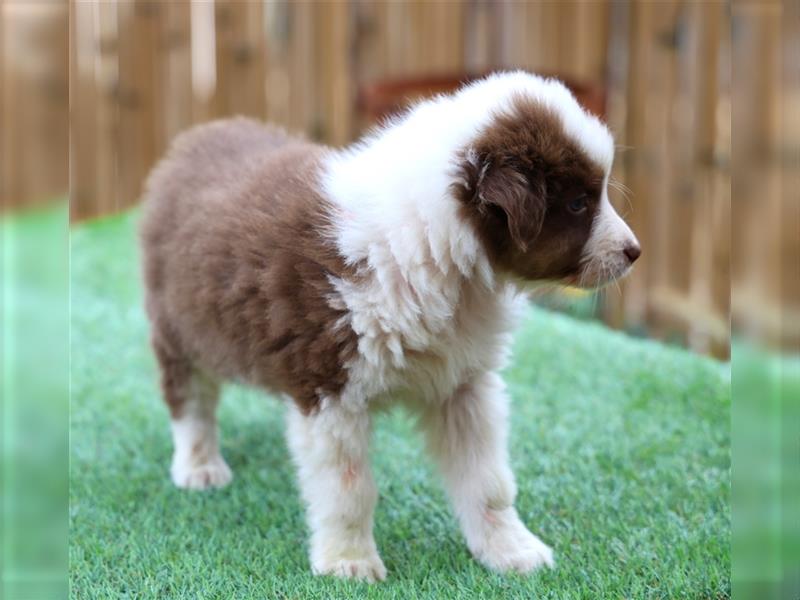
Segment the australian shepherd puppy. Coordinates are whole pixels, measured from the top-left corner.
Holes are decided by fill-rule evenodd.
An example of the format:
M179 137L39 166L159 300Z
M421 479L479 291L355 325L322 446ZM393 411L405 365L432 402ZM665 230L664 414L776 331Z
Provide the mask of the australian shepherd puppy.
M509 398L498 372L506 361L521 284L540 281L594 287L625 275L641 252L635 236L610 205L607 190L615 144L606 126L582 109L562 83L521 72L491 75L452 94L424 101L347 149L334 149L295 138L250 120L233 119L200 126L180 136L149 180L141 230L147 310L174 442L171 477L178 487L201 489L226 485L233 475L220 453L215 415L221 380L236 380L283 395L287 403L287 434L311 530L310 561L314 573L379 581L387 575L372 534L377 493L369 465L371 417L379 408L401 402L417 414L431 455L438 466L468 546L475 558L493 570L526 572L554 562L551 549L525 527L514 508L516 487L507 452Z

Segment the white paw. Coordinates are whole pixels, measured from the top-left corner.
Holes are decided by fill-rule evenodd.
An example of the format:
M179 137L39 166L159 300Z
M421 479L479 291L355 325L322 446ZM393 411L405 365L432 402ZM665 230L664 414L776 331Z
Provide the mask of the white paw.
M521 573L529 573L544 566L554 567L553 551L536 536L528 531L515 515L510 519L500 518L495 522L495 526L488 529L485 539L474 547L473 552L477 559L489 568L501 572L515 571Z
M222 487L231 482L233 476L230 469L221 456L217 455L204 464L192 464L187 461L174 460L171 469L171 477L176 487L197 490Z
M380 557L375 553L368 556L355 558L346 558L342 557L316 561L312 565L312 571L317 575L333 575L341 578L361 580L367 581L371 583L384 580L387 574L386 569Z

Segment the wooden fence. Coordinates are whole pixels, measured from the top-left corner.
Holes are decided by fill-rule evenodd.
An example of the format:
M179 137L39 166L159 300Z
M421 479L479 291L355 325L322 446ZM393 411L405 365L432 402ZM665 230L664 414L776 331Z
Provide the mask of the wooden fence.
M672 0L624 2L601 0L562 2L465 1L461 2L380 2L365 0L318 2L207 0L160 2L152 0L69 0L71 120L70 187L72 218L78 220L117 211L138 202L143 178L174 134L197 122L236 113L267 119L331 144L343 144L357 137L369 121L363 102L365 90L374 82L433 75L458 75L510 67L555 73L601 87L606 93L607 118L620 146L614 175L630 189L628 200L618 193L613 198L640 237L645 251L632 277L604 294L603 310L608 321L618 327L644 327L660 336L684 341L697 350L726 356L729 342L731 232L731 18L728 3ZM748 5L758 18L746 20L753 33L743 41L743 54L755 67L766 65L750 93L755 101L780 102L780 72L773 68L776 39L789 39L783 4L769 1ZM52 2L50 19L68 19L65 2ZM47 46L56 64L64 60L62 39ZM4 54L4 83L19 56ZM8 5L15 0L3 0L5 31L10 31ZM754 223L737 219L736 227L751 231ZM752 127L759 132L771 123L762 119ZM784 324L771 326L778 337L784 336ZM6 188L24 196L24 184Z
M736 124L735 151L732 156L732 212L730 253L732 316L734 327L747 337L759 340L767 346L800 352L800 2L735 3L733 9L735 42L731 59L736 68L732 87L733 115Z
M352 141L367 123L358 105L358 90L369 81L422 74L475 72L506 65L561 71L584 78L603 79L609 4L590 2L560 8L558 4L495 4L487 2L247 2L232 0L209 2L161 2L135 0L74 2L71 25L76 42L70 52L73 69L73 217L79 219L123 208L138 201L142 179L169 139L177 132L199 121L236 113L267 119L336 145ZM558 33L570 29L570 40Z
M66 195L68 178L68 27L68 2L26 2L22 0L0 0L0 130L3 134L0 149L0 204L3 208L29 205L40 200Z

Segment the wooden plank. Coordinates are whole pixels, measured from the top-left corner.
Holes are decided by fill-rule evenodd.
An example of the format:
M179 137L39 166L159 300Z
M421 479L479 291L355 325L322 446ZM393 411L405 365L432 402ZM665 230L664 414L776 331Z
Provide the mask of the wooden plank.
M216 91L218 87L216 28L215 3L198 0L192 0L190 4L190 13L191 33L190 37L191 59L191 71L193 112L193 122L197 123L212 119L218 114L217 97Z
M782 320L786 330L794 329L794 334L785 335L781 341L785 352L800 353L800 270L796 261L800 254L800 203L797 198L800 187L800 173L798 169L796 148L800 148L800 112L797 108L800 104L800 66L797 61L800 51L800 7L795 2L784 5L780 34L782 42L781 55L784 66L781 79L782 102L780 108L782 138L781 143L782 213L781 217L782 229L779 234L782 241L781 256L782 263L781 270L782 284L779 302L782 309Z
M354 51L354 73L355 81L358 86L382 78L387 71L387 42L386 21L387 3L364 0L354 0L352 4L355 12L354 19L355 46Z
M350 42L352 38L352 25L350 7L347 2L328 2L318 6L319 11L315 23L315 37L317 41L315 61L318 66L320 75L315 112L315 120L318 125L317 134L327 142L337 145L344 144L352 139L354 101L351 69Z
M11 137L8 133L8 129L11 118L11 100L9 92L10 88L10 75L8 55L6 47L7 36L5 31L8 21L6 13L6 0L0 0L0 125L6 133L0 137L0 212L4 212L15 205L12 177L13 170L11 144Z
M460 25L464 17L464 4L459 2L443 2L432 5L433 15L432 22L433 26L430 34L434 41L433 69L446 74L459 73L463 71L463 53L465 41L464 30ZM499 52L499 45L496 51Z
M730 22L724 6L709 6L704 16L706 29L706 44L711 44L711 39L716 39L715 63L712 67L716 86L704 90L699 99L705 119L714 123L703 125L697 160L709 169L710 193L709 227L711 243L709 251L710 272L706 275L708 279L707 301L712 312L722 318L728 327L728 340L712 339L709 348L710 354L725 359L730 357L731 225L731 173L730 168L731 146L731 127L730 108L731 104L730 57ZM728 67L727 74L722 68L723 64Z
M165 30L163 35L164 51L164 62L161 74L162 80L162 95L164 126L164 134L167 141L172 139L176 134L190 126L193 122L192 62L191 47L191 2L169 2L164 9Z
M712 268L710 289L712 310L715 314L724 316L728 329L729 338L721 343L712 339L710 350L712 354L724 359L730 357L730 326L731 304L731 215L732 197L731 174L732 137L731 102L731 26L729 13L726 9L724 19L719 26L718 34L719 38L717 96L712 117L716 124L713 130L712 173L711 179L712 193L711 221L710 226L712 241ZM706 134L711 137L710 127Z
M554 17L555 27L555 33L554 40L555 44L554 67L558 73L574 77L582 75L581 60L586 51L587 44L586 31L581 31L579 19L582 5L577 1L560 4L549 4L551 18Z
M551 2L538 3L539 7L537 29L537 71L553 71L558 72L562 71L564 64L561 48L561 44L567 44L566 40L562 40L560 30L560 14L567 4Z
M136 0L118 3L119 27L119 129L121 142L119 148L119 193L115 208L119 210L137 202L140 198L146 176L163 149L163 129L161 115L162 108L158 64L161 46L160 29L160 17L163 6L152 0Z
M93 5L93 18L95 29L92 45L92 51L94 55L95 118L95 156L96 178L92 194L95 198L96 210L101 213L111 212L121 205L118 182L118 151L120 146L119 131L119 83L117 2L98 2Z
M718 76L721 24L724 18L722 3L708 2L689 6L691 20L696 26L693 31L694 39L690 53L691 63L696 67L692 74L693 112L692 127L694 146L691 175L695 184L693 199L694 218L693 222L691 258L688 266L689 276L689 288L688 293L691 303L706 311L716 314L719 319L727 323L728 317L727 312L718 311L712 300L714 271L727 269L714 249L719 247L714 237L721 233L715 225L715 206L718 202L718 195L725 195L725 181L719 175L713 161L716 138L716 114L719 86ZM727 352L718 336L713 336L703 322L690 324L689 333L689 343L696 351L709 352L713 342L717 354Z
M359 95L356 99L358 106L353 118L352 130L354 135L364 130L371 124L367 116L363 113L362 90L368 85L384 78L388 71L388 48L386 26L387 3L364 0L354 0L353 5L355 11L353 26L355 35L351 68L354 87Z
M308 133L313 138L319 138L319 121L315 120L315 107L317 72L314 60L314 51L316 44L314 37L314 21L319 8L319 4L299 2L289 4L290 24L290 36L288 54L289 114L288 124L291 129Z
M472 0L467 4L465 18L465 39L470 41L465 45L465 65L468 71L477 73L499 67L501 47L499 40L500 11L497 4L476 0Z
M263 28L266 39L266 86L266 116L269 121L286 126L290 124L290 101L289 52L291 33L291 16L289 4L285 1L269 2L265 7Z
M649 165L653 160L648 154L651 135L649 130L648 97L653 57L652 42L656 25L653 5L649 3L634 3L628 6L629 44L626 53L628 62L625 128L626 137L619 141L630 149L621 156L625 172L625 182L631 191L631 202L630 223L641 243L644 252L632 274L625 283L624 313L626 321L635 324L643 323L646 319L650 284L650 266L653 261L654 249L650 247L649 224L650 220L648 196L651 192Z
M623 183L627 181L627 165L626 156L629 151L627 121L628 116L627 95L629 82L630 18L631 6L627 3L614 3L610 8L607 53L608 68L606 81L607 97L607 112L606 119L615 136L617 144L614 163L611 176L612 180ZM600 314L613 327L622 328L626 322L626 301L628 316L633 324L640 325L644 316L643 293L638 294L639 304L631 303L631 277L621 283L622 294L606 294L600 307ZM624 187L620 190L611 187L608 196L618 212L626 219L630 218L630 198L625 197ZM634 270L635 275L640 267Z
M235 42L233 28L233 13L235 4L235 0L214 0L215 64L216 84L213 99L213 109L215 118L226 116L232 113L230 105L233 94L229 92L232 81L232 75L229 71L233 65L232 54L232 47Z
M650 76L648 105L653 121L652 138L647 141L653 160L648 166L649 181L640 192L647 195L649 220L646 236L650 239L650 252L653 259L649 264L651 289L662 286L685 294L685 274L682 268L687 259L691 241L691 229L686 227L691 219L691 206L686 198L689 192L681 172L685 167L680 149L682 141L686 140L687 130L672 118L680 92L678 53L680 6L677 2L655 4L656 26L651 40L654 50ZM685 323L680 319L654 312L649 317L657 333L665 337L685 339ZM657 295L650 293L650 306Z
M97 203L95 149L96 137L95 133L96 121L94 115L96 95L94 75L94 58L93 45L94 33L93 2L74 2L70 3L70 84L69 89L71 112L70 123L70 218L74 221L100 214L100 208Z
M68 72L69 58L68 35L69 10L66 2L35 3L5 2L3 6L2 22L3 68L3 101L4 173L5 187L3 203L17 206L35 204L66 193L68 185L68 164L66 159L68 150Z
M407 40L404 61L406 62L404 72L409 75L419 73L426 68L427 58L430 53L428 48L430 40L425 34L427 12L425 3L412 1L405 4L407 16L405 23L406 29L405 36Z
M230 0L217 0L215 13L217 33L216 39L217 75L217 116L243 115L261 118L265 115L266 105L264 94L265 71L264 50L265 45L260 25L263 20L263 5L259 2L245 2Z
M662 31L662 47L671 50L674 61L674 82L671 95L664 106L666 126L665 130L668 157L666 179L669 189L667 198L668 206L656 208L663 211L658 220L663 231L659 277L659 284L669 288L673 294L686 298L690 297L692 262L703 272L696 255L702 249L694 244L706 242L695 234L699 226L696 222L696 216L704 217L708 207L708 182L697 179L698 172L695 167L696 125L700 117L696 100L700 77L711 76L703 71L705 57L700 54L704 48L701 42L702 28L700 4L678 6L675 22L671 29ZM683 326L683 333L691 344L704 344L701 331ZM699 301L702 296L702 282L696 287L695 296Z
M498 10L499 28L502 33L499 43L499 63L504 66L517 65L521 68L529 68L527 61L526 42L529 36L527 29L527 14L529 3L521 2L516 2L512 0L501 0L498 4ZM464 42L468 45L472 41L464 35ZM466 17L466 11L462 18Z
M780 252L776 245L780 224L780 176L774 162L777 130L774 111L779 79L779 57L780 7L767 5L750 5L739 3L734 11L737 40L733 47L733 64L737 65L737 73L747 72L751 75L747 80L733 79L734 120L737 125L736 143L732 149L732 167L735 177L732 189L732 210L731 236L738 242L732 245L732 317L739 328L763 343L770 342L769 327L758 317L757 312L774 313L776 282L780 277Z
M607 0L582 0L577 18L577 37L585 41L580 47L578 62L575 67L575 76L592 81L605 81L608 64L608 52L611 3Z
M263 119L266 115L266 87L266 42L263 29L264 17L264 3L259 1L245 3L240 18L244 19L244 33L248 46L246 52L241 53L240 59L246 66L245 73L239 75L247 78L249 104L246 114Z
M549 40L546 37L545 12L546 8L545 3L526 3L527 9L526 13L527 19L526 29L522 33L524 41L523 47L525 55L525 65L534 72L543 72L549 68L554 69L557 65L547 63L548 52L553 54L552 49L548 50L547 44ZM551 61L555 61L555 57L551 57Z
M412 64L408 59L410 52L410 48L414 42L410 30L408 4L403 2L387 2L386 6L385 19L383 23L383 30L386 36L387 54L386 77L394 77L408 75Z

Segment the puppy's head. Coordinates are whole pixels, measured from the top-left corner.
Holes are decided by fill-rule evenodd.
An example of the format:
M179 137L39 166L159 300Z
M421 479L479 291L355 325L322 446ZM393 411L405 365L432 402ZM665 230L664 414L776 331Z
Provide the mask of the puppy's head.
M585 287L598 287L627 274L641 251L637 239L609 202L607 190L614 149L613 139L605 126L581 108L570 93L560 83L528 75L516 75L502 107L495 109L488 124L458 157L458 181L454 187L464 214L473 224L496 268L512 276L532 281L554 281ZM488 80L480 85L492 85L492 80Z

